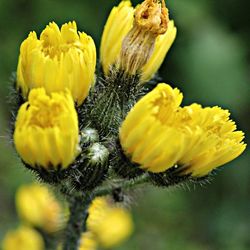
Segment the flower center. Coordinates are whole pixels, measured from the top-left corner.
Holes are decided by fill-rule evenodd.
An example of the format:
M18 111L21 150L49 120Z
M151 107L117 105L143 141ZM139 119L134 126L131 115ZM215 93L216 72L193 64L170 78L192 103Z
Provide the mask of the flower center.
M31 114L29 122L30 127L31 126L36 126L42 128L49 128L53 127L58 126L60 125L59 118L63 110L60 104L58 103L51 103L51 104L47 106L43 105L39 106L31 107Z
M156 35L164 34L167 31L169 19L168 14L168 10L165 5L165 1L164 0L159 3L161 1L155 0L146 0L136 9L135 16L135 24L139 26L140 28L151 32Z
M175 111L174 108L174 98L171 96L164 96L162 93L162 96L158 98L153 102L154 110L154 114L155 118L161 122L161 123L166 125L168 123L173 119L170 118L172 118Z
M82 52L84 47L80 40L80 38L77 32L77 28L75 22L64 24L60 30L58 26L54 23L50 23L42 33L40 39L42 46L42 51L46 57L47 56L48 56L53 59L54 58L60 59L61 55L66 53L71 49L75 49L80 51L78 52Z

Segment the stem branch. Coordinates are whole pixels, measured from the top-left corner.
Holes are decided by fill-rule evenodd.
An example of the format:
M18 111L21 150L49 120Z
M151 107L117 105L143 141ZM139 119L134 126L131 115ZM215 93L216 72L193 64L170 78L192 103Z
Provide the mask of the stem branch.
M147 174L145 174L141 176L136 178L137 179L127 180L123 180L118 183L116 183L112 186L101 187L96 189L93 193L93 197L103 196L111 194L115 188L116 189L127 190L135 186L141 185L147 183L149 180L149 175Z

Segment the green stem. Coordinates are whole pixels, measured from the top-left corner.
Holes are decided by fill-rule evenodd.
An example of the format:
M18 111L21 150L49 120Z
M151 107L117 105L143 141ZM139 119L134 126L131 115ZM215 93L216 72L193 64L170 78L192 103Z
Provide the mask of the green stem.
M69 203L70 203L70 217L67 226L65 230L65 240L63 250L77 250L79 247L79 245L82 233L86 231L86 222L88 215L88 208L92 200L92 196L88 195L83 195L85 196L76 196L71 199Z
M148 182L150 178L148 174L145 174L141 176L134 179L122 181L111 186L105 187L101 187L96 189L93 193L93 197L103 196L111 194L115 189L120 189L124 191L129 189L135 186L141 185L147 183L149 183Z

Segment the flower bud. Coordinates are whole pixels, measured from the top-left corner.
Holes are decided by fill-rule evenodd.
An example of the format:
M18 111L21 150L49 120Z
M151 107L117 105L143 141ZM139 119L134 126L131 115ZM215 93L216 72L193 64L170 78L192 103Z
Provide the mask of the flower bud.
M10 231L8 232L3 240L2 246L3 250L16 250L14 249L23 250L45 250L45 245L41 235L35 230L26 226L21 226L16 230Z
M71 173L73 177L74 183L75 188L79 190L90 190L101 184L106 177L108 171L109 165L109 152L107 148L99 143L95 143L83 149L80 159L77 163L77 167L72 169Z
M106 197L95 198L89 209L89 216L87 220L87 227L89 231L93 233L99 243L105 248L110 248L114 247L119 244L130 236L133 230L133 222L130 213L124 208L118 207L108 201Z
M82 129L81 132L81 145L83 146L88 145L92 143L98 142L99 140L99 136L98 131L92 128L87 127L87 128Z
M43 88L40 88L31 90L28 101L23 104L19 109L15 125L14 138L15 147L22 160L32 168L42 168L48 170L58 170L62 168L65 169L74 161L79 152L79 137L78 120L72 97L68 91L47 95Z
M97 248L97 243L95 239L93 234L90 232L86 232L84 233L83 233L81 237L80 242L79 250L96 250Z
M63 226L61 215L62 217L62 210L59 204L53 194L49 191L47 187L37 184L32 184L26 185L20 187L17 192L16 197L16 206L19 216L24 222L29 224L34 227L44 230L50 233L58 231Z
M18 65L17 70L17 87L21 89L24 99L26 99L30 90L34 88L43 87L48 94L58 91L63 91L68 88L73 97L74 101L80 106L88 94L90 88L94 83L95 79L96 53L95 44L91 37L82 32L83 33L77 31L77 27L75 22L70 22L62 26L60 30L56 23L52 22L43 31L39 39L37 37L36 32L31 32L26 40L21 45Z

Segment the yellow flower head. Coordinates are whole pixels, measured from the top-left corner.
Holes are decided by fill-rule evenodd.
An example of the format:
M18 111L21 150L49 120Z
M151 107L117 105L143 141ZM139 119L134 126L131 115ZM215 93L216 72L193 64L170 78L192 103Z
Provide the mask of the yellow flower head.
M31 89L39 87L44 87L47 93L51 93L57 91L62 91L68 88L72 94L73 98L78 105L82 103L88 94L89 90L95 79L96 53L95 44L91 37L84 33L77 32L77 27L75 22L70 22L62 26L60 30L56 23L52 22L45 28L41 34L40 39L38 39L35 32L31 32L26 40L21 45L18 65L17 70L17 87L20 88L25 99Z
M120 129L120 141L124 151L130 157L132 161L141 165L140 167L154 173L163 172L177 164L181 169L183 174L190 174L196 177L207 175L211 170L232 160L241 154L245 148L245 144L241 142L244 137L242 131L235 131L236 128L235 123L229 120L229 112L217 107L209 108L203 108L196 104L187 107L181 108L182 95L178 89L172 89L168 84L159 84L156 88L140 100L131 110L127 116Z
M36 231L35 230L25 226L21 226L16 230L10 231L8 232L3 240L2 246L3 250L45 250L45 246L41 235Z
M130 236L133 230L133 222L131 216L129 212L123 208L117 207L109 203L108 199L104 197L96 198L93 202L89 209L89 216L87 222L87 227L89 231L93 233L97 240L102 246L106 248L110 248L119 244Z
M32 226L40 228L45 230L48 232L54 232L60 229L63 225L62 220L62 210L60 205L52 193L46 188L48 187L37 184L31 184L29 185L25 185L20 187L17 192L16 197L16 206L19 216L24 222L29 224Z
M94 238L93 234L90 232L85 232L87 233L83 233L81 237L80 245L79 250L96 250L97 248L97 243Z
M141 70L141 83L150 80L160 67L164 59L176 36L176 28L173 21L169 21L163 25L162 25L161 21L168 20L162 18L162 14L157 16L155 12L163 11L164 16L168 16L167 10L163 1L162 4L162 8L152 8L152 6L159 4L151 0L147 0L140 4L136 9L132 7L130 1L122 1L118 7L114 7L111 12L105 26L102 38L100 54L103 68L105 74L108 75L111 66L117 63L122 49L122 43L135 24L145 28L150 31L157 30L157 36L154 45L153 51L150 51L150 57L145 59L148 60ZM146 18L138 18L143 14L144 17L145 7L151 13L153 17L159 17L159 20L150 21L150 27ZM136 19L133 17L136 13ZM158 28L160 23L160 29ZM130 48L131 51L134 48Z
M46 94L44 88L39 88L31 90L28 101L21 106L18 112L15 126L14 137L14 141L16 149L24 162L35 168L38 166L46 169L53 168L67 168L72 163L79 152L79 137L78 120L72 97L68 91L56 93Z

